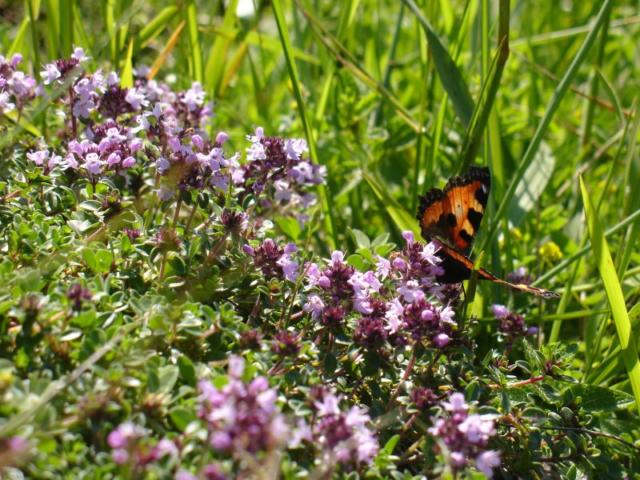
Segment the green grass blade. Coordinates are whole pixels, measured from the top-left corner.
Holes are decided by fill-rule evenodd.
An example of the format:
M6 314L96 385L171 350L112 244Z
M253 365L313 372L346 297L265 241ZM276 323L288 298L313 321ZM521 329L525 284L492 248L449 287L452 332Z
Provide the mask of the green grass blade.
M424 128L422 126L392 93L366 71L346 48L322 26L320 21L308 10L298 3L297 6L307 19L317 37L331 53L342 66L347 70L356 78L373 90L383 99L389 103L397 115L417 133L423 132Z
M59 15L60 23L59 31L60 37L60 50L59 55L68 56L72 53L73 41L74 24L73 6L74 0L60 1Z
M636 347L636 341L632 335L630 320L626 307L625 300L616 270L596 212L591 202L591 199L581 176L580 185L589 230L589 234L593 248L594 259L597 263L600 274L611 310L621 348L621 355L627 371L638 410L640 411L640 361Z
M131 88L134 84L132 55L133 57L133 40L131 40L128 47L126 56L125 57L121 75L121 79L120 83L123 88Z
M400 231L404 231L408 230L413 231L416 236L419 237L420 231L413 216L407 212L406 208L397 203L393 197L388 193L388 189L384 187L380 181L370 172L363 171L363 177L371 189L373 193L393 222Z
M552 278L565 269L566 267L590 252L592 248L591 244L588 244L569 257L562 261L557 265L536 279L532 284L534 286L539 285ZM629 225L640 217L640 210L638 210L614 226L605 231L605 239Z
M588 53L596 38L600 28L603 24L612 5L613 0L606 0L597 15L592 29L585 39L560 82L553 93L543 117L539 123L528 147L501 201L486 235L481 243L479 250L483 251L488 243L492 241L499 225L506 213L517 186L521 180L526 170L533 161L540 145L554 115Z
M209 53L205 69L206 84L205 85L206 91L213 94L218 93L221 81L224 76L227 52L231 43L235 36L231 37L217 34ZM238 0L233 0L227 5L221 28L224 29L232 29L236 20L236 13Z
M26 51L25 46L25 42L29 28L31 24L29 17L25 17L20 24L15 37L9 48L6 55L10 58L14 54L19 52L22 53Z
M47 13L46 18L47 52L50 59L56 58L59 54L59 33L60 20L59 16L60 2L59 0L45 0L46 10Z
M465 127L469 125L474 111L474 104L465 81L460 71L446 49L433 28L413 0L402 0L416 16L426 34L428 43L432 54L436 70L443 86L449 97L460 120Z
M273 0L272 6L278 29L287 65L298 110L308 144L311 159L315 164L320 164L316 148L315 138L307 115L298 73L289 36L288 31L280 0ZM319 200L324 212L327 231L327 239L331 250L335 249L338 244L337 235L333 210L330 206L326 187L321 183L318 187Z
M138 47L143 48L147 46L173 19L178 12L178 7L174 5L165 8L159 13L146 25L141 29L137 37Z
M33 58L35 66L41 64L40 58L40 54L38 46L37 21L39 17L40 11L40 1L36 0L28 0L27 2L29 20L32 28L30 28L31 34ZM22 48L20 51L24 51Z
M475 158L484 134L485 128L496 97L502 76L509 54L509 34L510 12L509 0L499 0L499 22L498 45L497 51L481 90L481 95L474 109L472 117L467 129L463 146L459 172L466 171Z
M194 0L187 0L186 17L186 21L188 34L191 50L192 77L198 82L202 83L204 78L203 71L203 66L201 46L198 31L197 8Z

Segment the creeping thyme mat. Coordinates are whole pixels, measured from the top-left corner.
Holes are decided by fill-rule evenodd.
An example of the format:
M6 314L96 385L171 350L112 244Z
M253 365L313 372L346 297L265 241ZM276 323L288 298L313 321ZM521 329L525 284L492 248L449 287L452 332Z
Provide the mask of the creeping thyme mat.
M45 64L38 80L22 71L22 56L0 57L0 128L15 134L3 147L0 183L0 360L0 477L5 478L174 478L178 480L240 478L580 478L603 475L623 479L640 470L639 422L628 384L612 388L583 382L576 356L585 354L575 342L542 344L539 322L529 323L527 310L492 302L478 306L460 284L440 284L436 278L443 272L438 242L424 242L408 229L392 240L390 230L372 238L355 228L343 245L330 246L319 190L331 180L326 167L312 161L306 140L258 127L234 138L216 119L216 110L198 81L184 91L150 77L149 68L135 68L128 87L116 71L87 68L89 56L78 46L69 57ZM535 278L522 266L508 277L515 283L530 284ZM528 299L533 318L538 299Z

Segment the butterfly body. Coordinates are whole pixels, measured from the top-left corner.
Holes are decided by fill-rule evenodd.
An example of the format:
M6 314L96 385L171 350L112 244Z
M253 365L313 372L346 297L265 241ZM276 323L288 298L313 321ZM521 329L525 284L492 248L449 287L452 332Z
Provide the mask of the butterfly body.
M485 167L473 167L464 175L452 177L443 189L433 188L420 198L420 204L417 217L420 223L422 235L426 240L437 240L440 244L439 255L444 273L437 278L440 283L458 283L471 277L472 271L476 271L479 278L508 286L514 289L534 294L546 298L553 298L558 296L553 292L523 284L517 284L506 281L481 268L476 268L468 256L473 241L479 229L486 207L490 190L491 181L489 169Z

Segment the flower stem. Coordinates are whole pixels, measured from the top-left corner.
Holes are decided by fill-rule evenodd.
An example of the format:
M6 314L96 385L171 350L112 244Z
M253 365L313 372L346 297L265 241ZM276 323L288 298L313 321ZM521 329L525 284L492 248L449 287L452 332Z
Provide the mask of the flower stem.
M185 241L189 231L194 215L197 209L197 203L194 203L189 214L189 215L185 228L184 233Z
M386 412L390 411L394 404L396 399L399 394L403 384L408 378L412 371L415 364L416 358L416 354L414 349L401 379L391 397L387 405Z
M177 200L174 215L172 221L172 228L175 228L180 212L182 204L182 198L180 195Z

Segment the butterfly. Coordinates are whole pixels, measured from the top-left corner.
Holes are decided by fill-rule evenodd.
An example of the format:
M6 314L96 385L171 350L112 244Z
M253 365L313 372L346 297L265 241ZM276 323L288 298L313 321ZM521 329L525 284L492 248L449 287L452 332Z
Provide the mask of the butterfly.
M476 270L479 278L510 287L519 291L526 292L546 298L556 298L560 295L553 292L521 283L513 283L497 277L483 268L475 269L473 261L468 258L471 246L480 226L486 207L489 195L491 182L490 172L487 167L471 167L465 175L451 177L443 189L433 188L421 197L417 218L420 223L422 235L427 241L436 240L440 245L437 255L442 259L440 264L444 272L436 279L441 283L458 283L470 278L472 270Z

